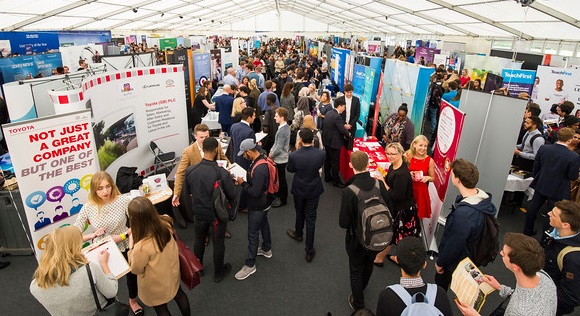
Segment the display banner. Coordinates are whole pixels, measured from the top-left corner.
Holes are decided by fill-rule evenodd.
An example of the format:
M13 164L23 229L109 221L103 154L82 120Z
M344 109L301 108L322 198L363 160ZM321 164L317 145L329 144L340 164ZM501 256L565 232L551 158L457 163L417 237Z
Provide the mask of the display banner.
M414 97L412 106L412 110L409 115L410 118L414 125L414 134L419 136L422 132L422 128L423 122L428 104L428 95L430 80L430 78L434 71L432 67L418 66L419 70L417 80L415 87Z
M357 124L355 135L358 138L363 137L366 129L367 119L369 113L371 100L373 95L372 93L375 85L375 71L369 67L365 67L365 71L364 86L363 94L361 100L360 115L358 120L363 125Z
M362 98L364 88L365 84L365 65L355 64L354 67L352 84L354 88L353 95L358 96L356 97Z
M43 77L48 77L52 75L52 69L62 65L61 53L49 53L51 54L46 54L26 56L21 56L6 58L0 58L0 68L2 73L3 81L2 83L31 79L40 74Z
M29 53L45 53L50 50L59 50L59 37L57 32L0 32L0 38L10 41L12 53L18 53L21 55L26 55L28 47Z
M535 78L536 76L536 71L531 70L511 69L502 69L503 87L506 87L508 91L512 97L517 97L521 93L527 93L531 96Z
M426 47L417 47L415 53L415 63L419 63L422 56L424 58L425 64L429 63L434 61L434 58L435 54L440 54L441 50L439 49L430 48Z
M168 48L175 49L175 48L177 45L177 39L175 38L163 38L159 40L159 44L160 50L165 51L167 47Z
M60 91L49 90L48 94L54 105L55 114L62 114L82 110L86 109L86 102L84 99L84 95L83 90L79 88L79 89Z
M376 97L378 89L378 84L380 79L379 77L382 70L382 58L378 57L368 57L369 61L369 65L367 65L375 71L374 85L373 83L373 85L371 98L371 102L376 102Z
M212 49L211 51L210 49L211 63L211 78L212 80L216 80L218 82L222 80L223 69L222 68L222 61L221 57L222 51L219 49Z
M185 100L184 72L182 65L165 65L145 68L134 68L113 73L109 72L101 75L89 77L82 82L85 96L91 103L93 118L93 125L98 159L101 170L107 170L115 179L117 170L122 166L137 167L137 173L144 175L154 171L154 156L148 146L153 140L163 152L174 152L178 156L188 144L186 100Z
M344 92L344 81L346 73L346 64L347 58L350 54L350 50L336 48L332 48L331 69L330 77L332 81L333 81L339 86L340 92Z
M436 142L433 154L433 160L435 164L435 177L433 181L429 186L429 192L431 203L431 217L422 219L424 231L424 237L426 241L426 245L429 246L434 238L434 236L449 183L449 179L451 175L451 163L455 160L462 130L465 114L442 99L440 117L438 125Z
M545 66L539 66L537 72L538 83L536 88L537 90L535 93L538 98L533 100L540 105L542 110L542 114L546 113L550 113L551 104L557 104L567 100L573 102L576 109L580 108L580 69L568 68L557 68ZM559 85L558 80L561 80L562 86L557 90Z
M383 98L382 99L383 85L383 78L384 76L382 72L380 72L380 76L377 95L376 98L377 102L375 102L374 114L373 119L372 136L377 135L376 132L377 126L379 125L378 122L379 115L381 103Z
M319 46L317 41L316 41L313 40L308 42L308 54L313 57L318 58L319 53L318 48L319 50Z
M17 123L5 124L3 129L9 149L30 230L35 252L36 258L40 258L45 248L45 239L51 231L62 226L70 225L75 221L76 215L87 200L91 177L99 169L95 157L95 145L91 123L91 116L90 111L85 110L65 114L46 117Z
M210 54L206 53L201 54L195 53L194 55L193 53L194 74L196 87L195 91L197 92L202 85L205 81L209 80L211 75L211 71Z

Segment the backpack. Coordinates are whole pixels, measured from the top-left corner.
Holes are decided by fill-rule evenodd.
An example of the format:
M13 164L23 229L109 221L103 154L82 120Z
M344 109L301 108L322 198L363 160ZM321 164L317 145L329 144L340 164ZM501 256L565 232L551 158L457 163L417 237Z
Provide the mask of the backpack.
M234 199L232 200L228 199L223 189L223 181L219 169L216 169L217 174L217 178L214 184L214 190L212 194L213 205L216 216L221 220L225 222L236 220L238 208L240 200L240 195L241 191L237 185L236 187L237 191Z
M427 316L431 315L438 316L443 316L443 314L435 305L437 290L437 285L433 284L427 284L427 289L426 293L418 292L412 296L399 284L388 286L406 305L404 310L402 311L401 316L410 316L414 315ZM423 296L423 301L416 301L419 295Z
M560 271L562 271L563 267L563 262L564 258L567 254L571 252L575 252L580 251L580 247L568 246L564 247L559 253L557 257L557 264Z
M469 245L470 257L476 266L485 266L491 262L493 262L499 252L499 224L496 217L488 214L484 214L484 220L482 233L477 241Z
M429 106L435 108L439 108L441 103L442 91L442 86L437 84L433 84L429 101Z
M358 199L358 219L356 225L355 232L361 245L368 250L377 251L382 251L391 243L393 236L393 222L390 211L386 205L381 195L380 190L379 181L375 180L375 186L369 191L364 191L352 184L347 187L354 192Z
M268 186L266 194L270 194L271 195L277 193L279 189L279 182L278 175L276 167L276 163L269 157L266 157L257 161L253 167L251 173L251 177L253 177L253 173L256 167L263 164L267 164L269 175L269 179Z

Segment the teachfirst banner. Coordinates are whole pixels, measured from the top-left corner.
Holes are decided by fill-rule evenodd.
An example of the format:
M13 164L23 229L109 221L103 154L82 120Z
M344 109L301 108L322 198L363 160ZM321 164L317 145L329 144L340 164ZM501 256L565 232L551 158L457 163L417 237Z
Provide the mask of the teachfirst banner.
M3 129L10 152L11 158L23 201L37 259L40 258L45 248L45 239L51 231L62 226L71 225L82 207L86 202L92 176L99 169L95 156L95 145L91 123L90 111L84 110L70 113L4 125Z

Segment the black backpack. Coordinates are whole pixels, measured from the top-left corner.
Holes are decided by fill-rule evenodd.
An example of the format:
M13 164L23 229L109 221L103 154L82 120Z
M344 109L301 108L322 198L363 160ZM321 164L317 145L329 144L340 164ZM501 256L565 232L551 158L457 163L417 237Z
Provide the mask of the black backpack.
M221 179L221 174L219 169L216 169L217 178L214 184L214 190L212 194L213 205L216 216L221 220L225 222L232 221L236 219L240 200L241 189L239 186L235 186L236 190L235 198L233 200L229 200L223 189L223 181L225 181Z
M356 225L355 229L355 233L359 241L364 248L374 251L382 251L391 243L393 236L393 222L391 213L381 195L379 181L377 179L375 185L370 191L364 191L352 184L347 187L354 192L358 199L358 208Z
M431 88L431 93L429 101L429 106L433 108L439 108L441 103L441 99L443 92L442 85L434 83Z
M499 224L495 216L487 214L483 214L484 216L483 230L478 240L474 243L468 245L471 254L470 259L474 262L476 266L485 266L491 262L493 262L499 253Z

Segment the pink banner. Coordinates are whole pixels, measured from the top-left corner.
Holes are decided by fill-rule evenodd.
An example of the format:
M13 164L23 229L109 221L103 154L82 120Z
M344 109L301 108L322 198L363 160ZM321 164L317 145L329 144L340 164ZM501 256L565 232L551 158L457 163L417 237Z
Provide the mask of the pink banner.
M464 121L464 113L451 105L442 99L441 106L441 112L438 126L436 144L433 153L433 158L435 165L435 178L432 185L430 185L429 190L432 211L431 218L423 218L424 234L428 247L433 239L433 238L447 189L451 171L451 164L456 156Z

